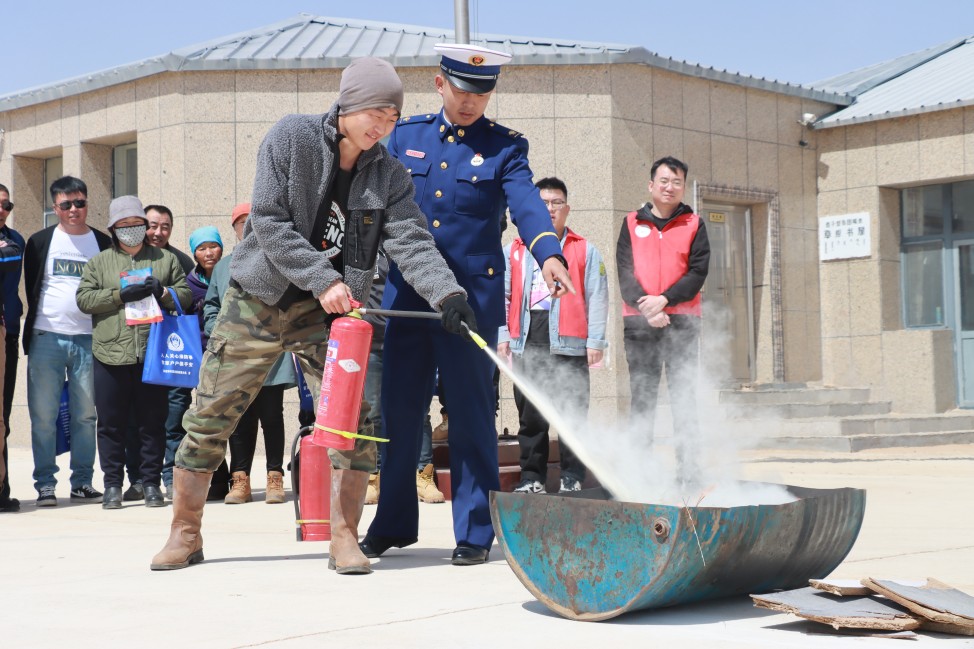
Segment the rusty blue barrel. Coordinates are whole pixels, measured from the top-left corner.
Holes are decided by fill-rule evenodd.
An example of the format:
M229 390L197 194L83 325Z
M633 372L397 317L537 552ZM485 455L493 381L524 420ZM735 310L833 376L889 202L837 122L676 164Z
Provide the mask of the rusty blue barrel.
M494 529L511 568L527 589L551 610L571 620L602 621L633 610L656 608L729 596L805 586L810 578L825 578L848 555L859 533L865 509L865 491L853 488L819 489L787 486L795 500L784 504L729 507L687 507L613 501L602 488L565 495L543 495L491 492L491 512Z

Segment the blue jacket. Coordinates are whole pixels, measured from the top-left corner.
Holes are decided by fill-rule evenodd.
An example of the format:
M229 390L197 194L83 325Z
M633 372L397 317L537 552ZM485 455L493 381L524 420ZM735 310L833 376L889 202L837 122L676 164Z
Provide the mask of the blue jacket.
M21 318L23 314L23 305L20 299L19 286L21 280L23 263L22 255L26 248L26 242L20 233L4 225L0 230L0 238L11 241L16 245L20 252L18 259L8 264L3 274L3 304L2 313L7 335L19 336L21 325Z
M586 348L602 350L607 349L606 332L608 309L608 284L603 259L596 247L586 240L586 258L584 279L586 315L588 330L588 339L559 335L560 300L553 300L549 317L550 352L554 354L573 356L586 356ZM498 329L498 343L509 342L511 351L517 354L522 354L530 327L530 312L529 304L533 274L531 261L525 256L522 260L522 276L524 280L520 335L517 339L512 340L506 323ZM509 308L512 275L510 265L511 243L504 248L505 268L505 308Z
M437 247L464 289L481 329L498 328L505 319L502 271L505 263L501 243L501 222L506 209L510 209L511 219L534 256L541 262L562 252L549 215L532 180L533 174L528 163L528 143L520 134L483 117L467 127L450 126L441 112L401 118L391 136L387 150L407 168L415 186L415 199L426 218ZM430 311L429 304L404 282L398 266L392 264L383 304L385 308Z

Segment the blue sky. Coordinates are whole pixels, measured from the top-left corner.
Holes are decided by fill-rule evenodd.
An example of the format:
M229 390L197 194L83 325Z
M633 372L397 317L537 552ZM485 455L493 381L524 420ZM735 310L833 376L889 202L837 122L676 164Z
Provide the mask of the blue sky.
M472 33L504 34L639 45L662 55L760 77L799 83L815 81L957 38L974 36L974 2L967 0L818 0L810 3L791 0L560 0L469 0ZM165 0L157 2L102 0L88 3L77 0L5 0L0 6L0 95L124 64L225 35L260 27L302 13L448 28L453 28L453 0L374 0L343 2L304 0Z

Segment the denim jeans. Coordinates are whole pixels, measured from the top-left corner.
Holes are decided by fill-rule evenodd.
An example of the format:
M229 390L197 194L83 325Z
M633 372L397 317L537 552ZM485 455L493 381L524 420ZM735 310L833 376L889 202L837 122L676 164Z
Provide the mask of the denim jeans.
M192 402L192 388L171 388L168 393L168 412L166 420L166 447L162 472L162 481L168 487L172 485L175 454L185 434L185 430L182 425L182 419Z
M56 425L62 388L66 377L69 383L70 441L70 465L72 473L70 479L72 490L92 483L96 444L96 413L94 399L92 336L84 334L68 335L34 329L27 366L28 394L28 408L30 416L35 488L57 485L55 474L58 470L56 458Z

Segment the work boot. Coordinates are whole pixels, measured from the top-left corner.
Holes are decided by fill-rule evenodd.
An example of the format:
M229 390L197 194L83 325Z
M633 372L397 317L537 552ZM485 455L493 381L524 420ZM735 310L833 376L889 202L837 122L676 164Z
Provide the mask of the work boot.
M444 442L448 440L448 415L445 411L442 415L442 421L433 429L431 438L433 442Z
M379 499L380 487L380 474L378 473L370 474L365 499L365 505L376 505Z
M232 485L230 490L224 500L224 504L242 504L252 501L252 495L249 475L245 472L240 471L232 473Z
M428 503L441 503L445 502L445 495L436 487L434 479L434 466L428 463L421 472L417 472L416 482L417 494L420 501Z
M340 574L368 574L372 572L370 563L359 547L357 530L364 506L364 501L370 473L361 471L333 469L331 485L331 536L328 567Z
M174 486L176 490L173 502L173 517L170 536L162 550L152 558L150 570L176 570L203 561L202 538L200 531L203 512L212 474L188 471L179 467L174 467Z
M285 502L285 490L283 482L283 473L276 471L269 471L267 475L267 485L265 495L265 503L270 504L279 504Z

